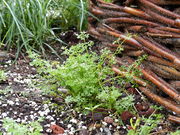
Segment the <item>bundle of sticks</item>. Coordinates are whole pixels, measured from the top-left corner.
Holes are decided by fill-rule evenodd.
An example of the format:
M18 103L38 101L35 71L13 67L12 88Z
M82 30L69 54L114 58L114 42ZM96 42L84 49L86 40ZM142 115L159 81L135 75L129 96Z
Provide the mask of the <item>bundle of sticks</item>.
M180 8L177 6L180 6L180 0L115 0L111 3L104 2L103 0L89 0L89 9L92 14L88 19L89 23L89 31L90 35L99 40L102 45L109 48L112 51L117 49L121 45L124 49L121 55L116 56L116 60L118 65L112 67L113 71L122 76L126 73L123 71L119 70L118 66L122 65L127 66L132 63L140 56L146 54L148 55L146 59L138 68L142 71L143 75L142 77L134 76L133 78L139 85L139 90L145 94L145 95L159 104L163 105L168 110L177 116L170 116L168 120L174 121L180 124L180 105L179 107L180 100L180 96L179 92L180 88ZM117 39L123 42L122 44L114 43Z

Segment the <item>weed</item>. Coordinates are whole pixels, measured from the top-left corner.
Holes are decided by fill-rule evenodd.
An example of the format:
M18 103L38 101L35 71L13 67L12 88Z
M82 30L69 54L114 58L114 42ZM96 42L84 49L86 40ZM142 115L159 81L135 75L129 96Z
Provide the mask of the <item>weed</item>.
M40 122L40 120L32 122L31 122L28 124L19 124L17 123L13 120L9 118L5 118L3 121L3 128L5 128L7 133L9 134L18 135L41 135L41 131L43 131L42 127L39 122Z
M65 94L65 99L66 103L75 103L76 107L81 110L91 110L97 107L102 107L115 110L116 112L121 113L126 110L132 111L133 106L133 100L134 100L132 95L128 95L125 97L123 97L124 89L124 83L128 82L132 82L132 75L137 74L136 67L142 62L141 58L129 67L127 67L124 69L127 73L126 79L120 76L114 77L114 73L111 69L112 64L115 64L114 56L109 50L105 49L102 51L100 56L96 53L91 50L91 47L95 44L91 41L85 41L89 36L85 33L81 33L78 37L82 42L69 48L69 49L65 48L64 54L68 56L66 60L62 65L56 64L55 65L48 61L42 59L36 54L30 51L29 55L33 60L31 63L32 66L36 66L39 73L42 75L43 85L47 92L52 94L58 96L58 94L63 95L56 90L60 87L68 88L68 94ZM121 81L121 88L114 87L115 84L119 83ZM108 62L108 64L104 64Z
M161 120L163 116L161 114L157 114L153 113L152 115L147 118L139 118L134 122L136 123L133 123L133 119L130 119L131 127L133 128L132 130L128 130L128 134L126 135L146 135L150 134L150 133L153 129L157 127L158 124Z
M6 81L6 77L7 78L4 71L2 70L0 70L0 82L5 81Z

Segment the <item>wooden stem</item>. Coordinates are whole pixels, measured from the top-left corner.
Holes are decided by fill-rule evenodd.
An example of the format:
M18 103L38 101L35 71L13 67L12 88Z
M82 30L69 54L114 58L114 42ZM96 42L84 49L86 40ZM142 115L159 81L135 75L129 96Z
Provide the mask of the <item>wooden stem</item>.
M150 91L148 88L143 87L139 87L140 91L142 91L145 95L153 100L158 103L162 105L168 109L178 114L180 114L180 107L179 109L178 105L175 105L170 102L169 103L166 99L159 96Z

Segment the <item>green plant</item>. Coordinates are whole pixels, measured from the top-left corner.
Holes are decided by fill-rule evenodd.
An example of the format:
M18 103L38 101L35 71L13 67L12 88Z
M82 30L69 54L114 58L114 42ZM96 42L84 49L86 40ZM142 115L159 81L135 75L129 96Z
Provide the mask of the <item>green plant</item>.
M51 38L56 39L57 39L51 28L52 23L50 18L48 18L47 14L49 10L50 6L55 1L53 0L23 0L25 1L19 0L1 0L0 3L0 42L7 45L5 46L8 48L15 47L17 50L17 57L22 48L25 48L26 50L31 49L37 49L42 51L40 52L44 52L44 46L48 46L49 48L53 50L49 44Z
M130 119L131 127L133 128L132 130L128 130L128 134L126 135L149 135L152 130L157 127L158 124L161 120L163 116L161 114L157 114L153 113L152 115L147 118L141 117L143 118L139 118L134 122L136 123L133 123L133 119Z
M62 6L61 11L62 9L61 14L62 12L61 17L61 19L60 24L61 28L66 29L73 26L77 28L81 31L81 30L86 29L87 25L87 18L88 12L87 10L88 0L64 0L62 1L61 2L61 8Z
M5 118L3 121L3 128L5 128L7 133L9 134L18 135L41 135L42 130L43 131L42 127L39 122L39 120L37 121L31 122L28 124L19 124L17 123L13 120L9 118Z
M5 81L7 77L6 76L3 70L0 70L0 82L3 81Z
M65 50L63 54L67 55L68 57L61 66L58 63L54 64L52 62L41 59L40 56L32 52L29 52L29 55L32 60L31 65L36 66L38 71L42 77L43 88L49 93L57 96L62 94L57 91L58 87L63 87L68 89L68 94L65 94L65 99L66 103L75 103L76 107L82 110L86 108L86 110L91 110L97 107L102 107L112 109L119 113L120 113L126 110L131 110L133 107L133 96L127 94L127 96L123 98L124 88L124 82L131 82L132 78L125 79L120 76L114 77L114 73L111 69L112 64L115 64L114 55L110 51L106 49L102 50L101 54L99 55L91 50L94 43L91 41L85 41L88 37L87 33L82 32L78 37L82 41L78 44L73 46L68 49L64 48ZM141 58L132 65L130 67L126 67L125 71L126 71L129 76L137 71L135 67L140 63ZM113 86L118 84L121 80L121 89ZM117 48L121 51L123 49Z

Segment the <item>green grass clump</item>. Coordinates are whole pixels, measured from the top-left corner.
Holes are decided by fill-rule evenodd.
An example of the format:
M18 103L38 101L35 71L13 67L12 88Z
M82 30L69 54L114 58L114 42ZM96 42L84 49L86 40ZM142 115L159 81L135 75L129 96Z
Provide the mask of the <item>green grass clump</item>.
M35 49L38 51L45 53L45 46L47 46L54 51L50 43L53 40L60 41L62 44L62 41L55 36L54 30L61 29L59 30L64 30L74 26L81 30L86 27L87 23L87 1L85 0L29 0L1 0L0 3L0 44L5 45L8 49L13 47L17 49L17 57L22 49L30 50L28 49Z
M5 44L8 48L12 48L10 47L15 46L18 54L22 48L29 49L31 48L42 49L41 51L45 51L43 49L43 45L45 45L45 41L47 37L51 34L51 30L50 27L51 21L46 17L49 6L51 2L51 0L23 0L25 1L17 0L12 1L10 0L2 0L0 3L0 12L1 10L0 19L0 41Z
M61 0L61 5L62 9L61 13L62 13L61 17L60 26L62 29L68 29L69 27L73 27L73 26L77 28L77 29L81 31L81 30L85 30L87 27L87 15L89 14L88 9L88 0L63 0L62 2Z

